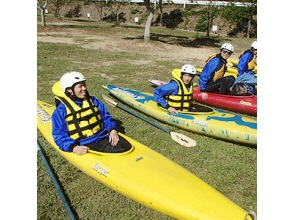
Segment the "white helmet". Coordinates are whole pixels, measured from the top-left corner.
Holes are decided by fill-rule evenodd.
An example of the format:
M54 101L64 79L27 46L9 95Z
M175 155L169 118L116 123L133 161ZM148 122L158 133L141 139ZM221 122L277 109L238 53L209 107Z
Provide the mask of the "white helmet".
M224 43L221 47L220 49L223 50L221 49L226 49L231 51L234 52L234 48L232 44L228 43Z
M83 74L82 74L78 72L66 72L60 79L60 85L64 93L66 89L66 88L71 87L75 84L81 82L86 81L86 79Z
M251 48L255 48L253 49L257 50L257 41L255 41L251 44Z
M183 65L181 69L181 73L185 73L193 75L196 75L196 70L194 66L189 64L184 64L186 65Z

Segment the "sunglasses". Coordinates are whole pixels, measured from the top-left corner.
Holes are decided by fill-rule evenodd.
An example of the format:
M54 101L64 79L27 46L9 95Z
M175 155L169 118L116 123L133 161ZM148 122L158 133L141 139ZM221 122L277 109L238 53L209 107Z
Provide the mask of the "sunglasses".
M223 50L221 51L225 54L231 55L232 53L232 52L227 50Z

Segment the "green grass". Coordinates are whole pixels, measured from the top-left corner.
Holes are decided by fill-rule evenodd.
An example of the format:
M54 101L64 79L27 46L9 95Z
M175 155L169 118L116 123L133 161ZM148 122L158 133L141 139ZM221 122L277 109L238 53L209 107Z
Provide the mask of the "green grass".
M230 143L179 129L175 127L162 123L144 115L148 119L170 130L181 133L197 141L197 146L193 148L184 148L173 141L168 134L141 120L117 108L109 106L109 110L115 119L121 121L125 134L153 149L184 167L215 188L244 209L257 211L257 149L239 144ZM154 89L147 81L151 76L166 80L170 78L170 68L183 65L176 60L164 60L152 58L144 54L135 53L131 51L115 52L105 49L88 49L81 46L67 44L38 42L37 59L37 98L44 101L54 104L54 99L51 90L52 85L59 79L62 74L68 71L79 71L85 74L87 78L87 85L89 92L102 100L102 94L108 94L100 85L107 83L136 89L152 93ZM45 145L45 153L77 217L81 219L120 219L124 220L135 219L171 219L171 218L141 205L117 193L91 178L70 164L51 147L38 132L38 137ZM38 219L67 219L67 214L55 188L39 156L37 162L38 197L37 202ZM113 27L104 23L92 22L79 22L80 24L70 28L78 28L94 34L104 34L111 35L119 32L123 38L138 38L143 35L143 29L128 27ZM152 33L157 34L168 43L169 41L180 45L180 40L174 39L184 39L194 42L198 40L194 32L164 30L152 28ZM229 40L239 48L247 48L251 41L247 39L222 38L218 39L208 39L202 38L203 46L213 41L217 45ZM156 45L156 40L149 43ZM73 39L78 42L82 39ZM55 28L52 24L49 28Z

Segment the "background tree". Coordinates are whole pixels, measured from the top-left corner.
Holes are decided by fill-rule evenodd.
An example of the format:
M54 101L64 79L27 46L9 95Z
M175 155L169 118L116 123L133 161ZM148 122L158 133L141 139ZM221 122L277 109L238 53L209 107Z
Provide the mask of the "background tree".
M150 0L144 0L145 5L148 13L148 17L145 25L144 38L144 42L148 42L150 41L150 37L151 25L154 14L154 11L152 7L151 9Z
M163 24L163 7L162 0L158 0L158 5L155 3L157 3L156 0L154 5L152 5L150 4L150 0L144 0L144 4L145 4L148 15L147 20L145 25L144 38L144 42L149 42L150 40L150 35L152 22L154 15L155 10L158 8L159 8L160 12L160 20L159 22L161 27ZM167 1L169 2L171 0Z
M73 2L77 2L77 0L50 0L51 4L52 2L53 7L54 15L56 18L60 18L61 17L60 14L60 8L65 5L68 4L72 3Z
M254 25L256 28L256 23L254 18L257 14L257 0L243 0L239 2L243 2L244 6L242 7L238 7L233 4L235 3L231 3L229 7L224 7L224 9L222 13L222 17L226 19L229 22L233 23L237 23L237 29L234 31L237 32L244 31L245 28L245 37L250 38L252 34L255 38L256 36L256 31L252 30ZM246 3L251 3L249 4Z
M216 6L214 1L210 0L211 1L208 1L206 6L199 10L198 13L200 16L199 20L198 21L198 25L196 26L196 30L202 31L199 29L203 29L203 27L204 27L206 31L206 36L209 37L214 19L220 14L220 10L221 11L219 6Z
M100 16L99 20L102 21L103 19L103 9L107 6L108 2L107 1L91 0L84 0L84 2L93 2L93 5L94 3L96 10L97 8L98 13Z
M51 0L52 3L54 8L53 7L54 12L54 16L57 18L60 18L60 7L64 5L65 4L65 0Z
M99 0L84 0L84 4L86 4L93 3L98 12L99 16L100 14L100 19L98 20L103 20L103 9L107 7L111 12L111 15L105 18L105 20L113 21L114 20L116 25L119 25L121 20L124 20L124 16L123 12L120 11L121 7L122 6L129 2L126 0L107 0L103 1Z
M45 14L45 10L47 6L47 0L45 0L44 4L39 3L39 1L37 1L37 6L40 10L41 12L41 16L42 26L46 26Z
M111 12L113 17L115 18L115 24L118 25L120 24L120 20L124 18L124 14L120 11L121 6L125 5L127 2L127 0L108 0L108 4L107 5Z

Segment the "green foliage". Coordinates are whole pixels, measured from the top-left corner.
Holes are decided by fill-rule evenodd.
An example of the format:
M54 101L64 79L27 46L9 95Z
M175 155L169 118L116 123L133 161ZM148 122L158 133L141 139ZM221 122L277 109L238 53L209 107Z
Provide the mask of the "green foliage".
M186 9L183 13L185 14L183 15L192 16L197 14L197 11L192 8L190 8Z
M140 12L140 10L136 7L137 8L131 7L130 12L131 10L131 14L136 14Z
M224 18L230 23L232 24L236 24L236 28L232 30L230 30L228 34L233 36L237 34L238 33L246 32L247 31L248 23L249 19L251 22L252 28L251 26L252 31L251 35L256 36L257 36L257 25L255 21L254 22L253 17L257 15L257 6L258 5L254 4L253 5L246 7L237 7L233 5L228 7L225 7L220 15Z
M205 32L207 29L207 16L204 14L203 14L199 16L198 21L198 22L195 27L195 31Z

